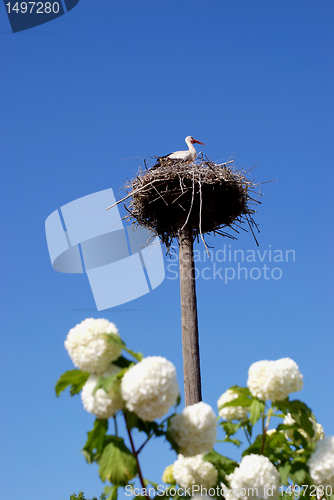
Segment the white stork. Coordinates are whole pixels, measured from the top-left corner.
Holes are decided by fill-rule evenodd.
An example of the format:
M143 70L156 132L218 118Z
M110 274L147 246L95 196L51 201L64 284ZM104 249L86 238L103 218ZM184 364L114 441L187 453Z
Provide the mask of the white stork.
M186 136L185 141L189 149L186 151L177 151L168 155L158 158L158 163L153 166L151 170L156 168L161 165L161 160L168 159L177 160L181 160L185 162L190 163L194 161L197 157L197 153L195 148L192 144L197 143L202 145L206 145L204 143L199 141L195 139L191 136Z

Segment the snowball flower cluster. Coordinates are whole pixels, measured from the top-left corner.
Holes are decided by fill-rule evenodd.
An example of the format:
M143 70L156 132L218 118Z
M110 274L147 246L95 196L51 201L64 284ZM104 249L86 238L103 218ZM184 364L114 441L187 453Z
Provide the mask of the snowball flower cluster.
M244 457L243 458L239 466L235 469L233 473L226 477L232 490L234 496L243 500L248 500L248 488L255 488L258 490L251 490L252 494L251 498L255 498L259 500L277 500L279 496L279 488L281 480L279 472L266 456L252 454Z
M321 424L317 423L314 417L310 416L309 419L311 421L314 432L314 436L311 439L304 429L298 429L298 432L306 439L312 442L315 442L320 439L320 440L324 438L324 432L323 428ZM286 425L292 425L296 422L289 412L284 419L283 423ZM294 440L294 433L293 429L285 430L285 435L286 439Z
M122 408L123 402L120 391L120 383L116 382L110 389L107 394L104 389L100 388L93 394L99 375L91 374L83 387L81 394L81 397L85 410L93 414L100 419L107 419L114 415L116 411ZM101 375L106 378L118 373L120 369L116 365L111 365L106 372Z
M219 414L223 419L228 420L242 420L247 418L247 414L249 409L248 407L236 406L232 406L221 408L221 406L238 398L239 395L232 389L228 389L225 393L222 394L217 403L219 412Z
M170 422L172 435L179 447L182 454L186 456L191 456L210 451L215 443L217 430L216 417L212 407L202 401L193 405L188 406L183 409L182 413L173 417Z
M142 419L148 421L152 421L163 416L176 402L179 393L179 389L176 377L176 371L175 366L171 362L164 358L159 356L153 356L145 358L126 372L122 379L121 386L122 396L126 404L127 409L135 413Z
M274 401L280 401L285 399L289 393L295 392L301 390L303 386L303 378L296 363L291 358L283 358L276 361L259 361L252 364L249 369L247 385L252 395L263 401L271 400Z
M99 374L103 373L111 362L117 359L121 355L122 347L112 343L107 342L104 335L110 333L118 335L118 330L114 324L105 319L98 319L88 318L83 321L70 330L65 341L65 347L75 366L81 370Z
M173 463L173 475L178 485L183 488L189 488L195 485L197 486L201 486L208 489L216 485L218 478L218 473L216 468L209 462L205 462L202 453L191 457L185 457L180 453L177 460Z
M326 489L326 486L330 486L334 489L334 436L328 436L323 439L316 442L315 449L308 462L311 477L315 485L323 485Z
M223 495L225 499L226 500L238 500L236 496L234 496L232 490L226 487L226 485L222 483L220 483L220 485L223 491Z
M324 429L320 423L316 423L315 430L315 434L313 440L314 441L316 441L324 439L325 435Z
M170 465L166 467L162 476L162 481L168 484L173 484L175 483L175 479L173 475L173 465Z

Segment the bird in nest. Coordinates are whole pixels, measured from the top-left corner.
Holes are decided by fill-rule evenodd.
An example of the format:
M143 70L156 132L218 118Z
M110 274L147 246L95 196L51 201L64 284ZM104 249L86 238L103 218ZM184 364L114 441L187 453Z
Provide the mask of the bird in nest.
M189 149L185 151L177 151L162 157L157 157L157 162L150 170L156 169L162 165L168 160L174 160L183 161L186 163L190 163L196 160L197 156L196 150L193 144L195 143L205 145L204 143L199 141L195 139L191 136L186 136L185 141Z

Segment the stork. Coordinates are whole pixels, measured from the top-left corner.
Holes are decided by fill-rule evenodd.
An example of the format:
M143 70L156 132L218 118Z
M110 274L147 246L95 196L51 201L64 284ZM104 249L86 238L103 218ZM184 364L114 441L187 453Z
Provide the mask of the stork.
M204 143L199 141L195 139L191 136L186 136L185 141L189 149L186 151L177 151L168 155L158 158L158 162L150 170L157 168L161 165L161 160L165 160L169 159L174 160L181 160L188 163L195 161L197 154L196 150L193 144L196 143L203 145L205 145Z

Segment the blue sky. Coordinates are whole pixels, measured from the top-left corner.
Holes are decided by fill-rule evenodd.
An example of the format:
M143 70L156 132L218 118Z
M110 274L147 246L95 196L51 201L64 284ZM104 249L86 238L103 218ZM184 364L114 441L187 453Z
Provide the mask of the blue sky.
M104 488L94 466L87 465L79 452L95 419L82 409L80 398L70 398L67 393L56 399L53 387L59 375L73 366L63 346L68 330L87 317L106 317L116 324L129 347L147 355L163 355L175 363L182 388L182 363L178 280L166 279L156 290L130 303L97 313L86 275L64 275L52 270L45 240L44 223L49 214L69 201L111 187L119 197L125 181L133 176L144 158L183 149L185 136L190 135L207 144L200 149L214 160L228 160L233 154L238 168L259 165L250 174L257 182L278 181L260 186L264 193L255 220L260 225L259 250L295 250L295 261L281 262L282 279L234 279L226 283L220 279L197 279L203 394L203 400L215 407L218 397L232 384L246 385L248 367L253 361L290 356L297 362L304 377L304 390L295 396L309 404L327 433L334 435L332 390L333 324L332 203L333 164L333 2L224 0L181 2L126 1L120 2L81 0L71 12L47 24L13 35L3 6L0 18L1 67L1 162L3 170L2 195L1 295L2 466L1 499L14 500L20 494L29 500L68 500L71 493L83 490L88 498ZM158 482L165 466L175 459L164 443L155 442L143 456L144 476ZM250 234L242 233L237 241L208 237L215 252L220 249L258 250ZM238 454L228 446L220 447L221 452L238 458ZM248 271L262 263L248 263ZM203 256L203 245L196 246ZM207 264L198 262L199 270Z

